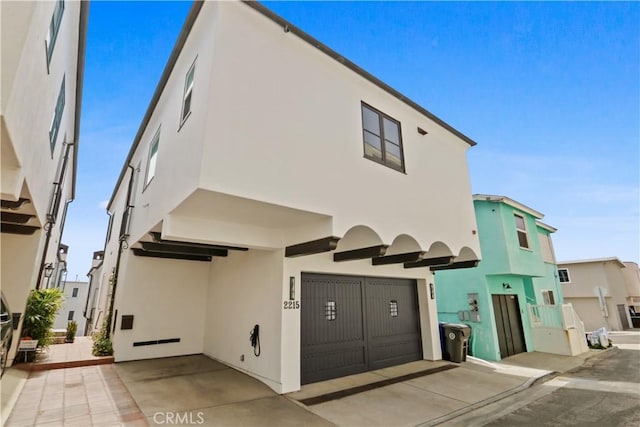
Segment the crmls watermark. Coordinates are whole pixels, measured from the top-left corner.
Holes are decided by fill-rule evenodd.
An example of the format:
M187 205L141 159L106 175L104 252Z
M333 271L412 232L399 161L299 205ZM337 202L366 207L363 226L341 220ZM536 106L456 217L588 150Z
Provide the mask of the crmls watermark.
M204 416L203 412L156 412L153 416L153 420L156 424L177 425L200 425L204 424Z

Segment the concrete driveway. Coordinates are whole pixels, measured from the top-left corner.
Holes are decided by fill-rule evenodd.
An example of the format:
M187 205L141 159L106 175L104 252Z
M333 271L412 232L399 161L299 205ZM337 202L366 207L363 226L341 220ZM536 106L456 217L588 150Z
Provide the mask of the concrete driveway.
M283 396L277 394L261 382L202 355L119 363L114 366L150 425L263 426L267 425L290 426L325 426L332 425L355 426L402 426L417 425L464 409L516 389L529 379L528 375L507 375L486 367L470 363L454 364L447 362L420 361L303 386L301 391Z
M291 426L328 426L332 424L288 399L277 394L261 382L202 355L187 356L119 363L115 365L118 374L131 394L150 425L195 425L218 426L261 426L268 425Z

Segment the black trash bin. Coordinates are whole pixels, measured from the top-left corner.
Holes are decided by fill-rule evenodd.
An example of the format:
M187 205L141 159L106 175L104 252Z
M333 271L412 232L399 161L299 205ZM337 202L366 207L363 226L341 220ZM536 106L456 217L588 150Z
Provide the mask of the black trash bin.
M471 330L468 325L462 324L445 323L441 325L441 337L443 346L443 359L458 363L465 362L468 351L468 343Z

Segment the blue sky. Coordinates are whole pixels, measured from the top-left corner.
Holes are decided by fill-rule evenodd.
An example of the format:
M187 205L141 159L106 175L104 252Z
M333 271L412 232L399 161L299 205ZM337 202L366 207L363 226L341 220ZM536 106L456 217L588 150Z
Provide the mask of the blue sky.
M553 237L558 261L613 256L638 263L640 256L640 4L615 2L594 3L472 2L264 2L270 9L392 86L479 143L468 154L473 193L504 194L545 214L544 221L560 230ZM156 85L190 6L190 2L94 2L91 6L87 46L77 190L76 200L71 204L63 241L70 246L68 279L84 278L90 266L92 252L103 248L107 219L105 206Z

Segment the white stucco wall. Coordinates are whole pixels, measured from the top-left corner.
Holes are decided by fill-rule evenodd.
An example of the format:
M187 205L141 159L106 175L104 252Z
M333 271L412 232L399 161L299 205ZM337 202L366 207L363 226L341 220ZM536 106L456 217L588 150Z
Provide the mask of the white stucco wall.
M116 327L113 337L115 362L202 353L207 289L208 263L170 260L165 259L158 263L157 259L138 257L128 251L122 257L121 273L117 287L115 309L117 310ZM134 347L133 342L179 338L181 342ZM122 315L134 315L133 330L120 330Z
M222 2L217 5L219 14L211 30L215 32L213 50L215 54L210 90L208 94L209 106L201 171L201 186L207 189L332 216L334 234L341 235L355 225L364 224L376 231L387 244L397 236L406 233L417 239L426 251L435 240L445 242L456 255L464 245L479 253L478 239L471 231L476 229L466 158L467 144L409 106L326 55L244 4L233 2ZM363 158L361 100L401 121L406 174ZM421 136L416 130L418 125L428 131L429 135Z
M281 377L281 323L282 309L281 298L283 255L282 251L266 251L253 250L246 252L230 251L227 258L215 258L210 267L208 290L204 353L209 356L256 377L278 392L284 392ZM261 351L260 356L256 357L249 341L249 334L256 323L260 326L260 339ZM240 361L243 354L245 361Z

